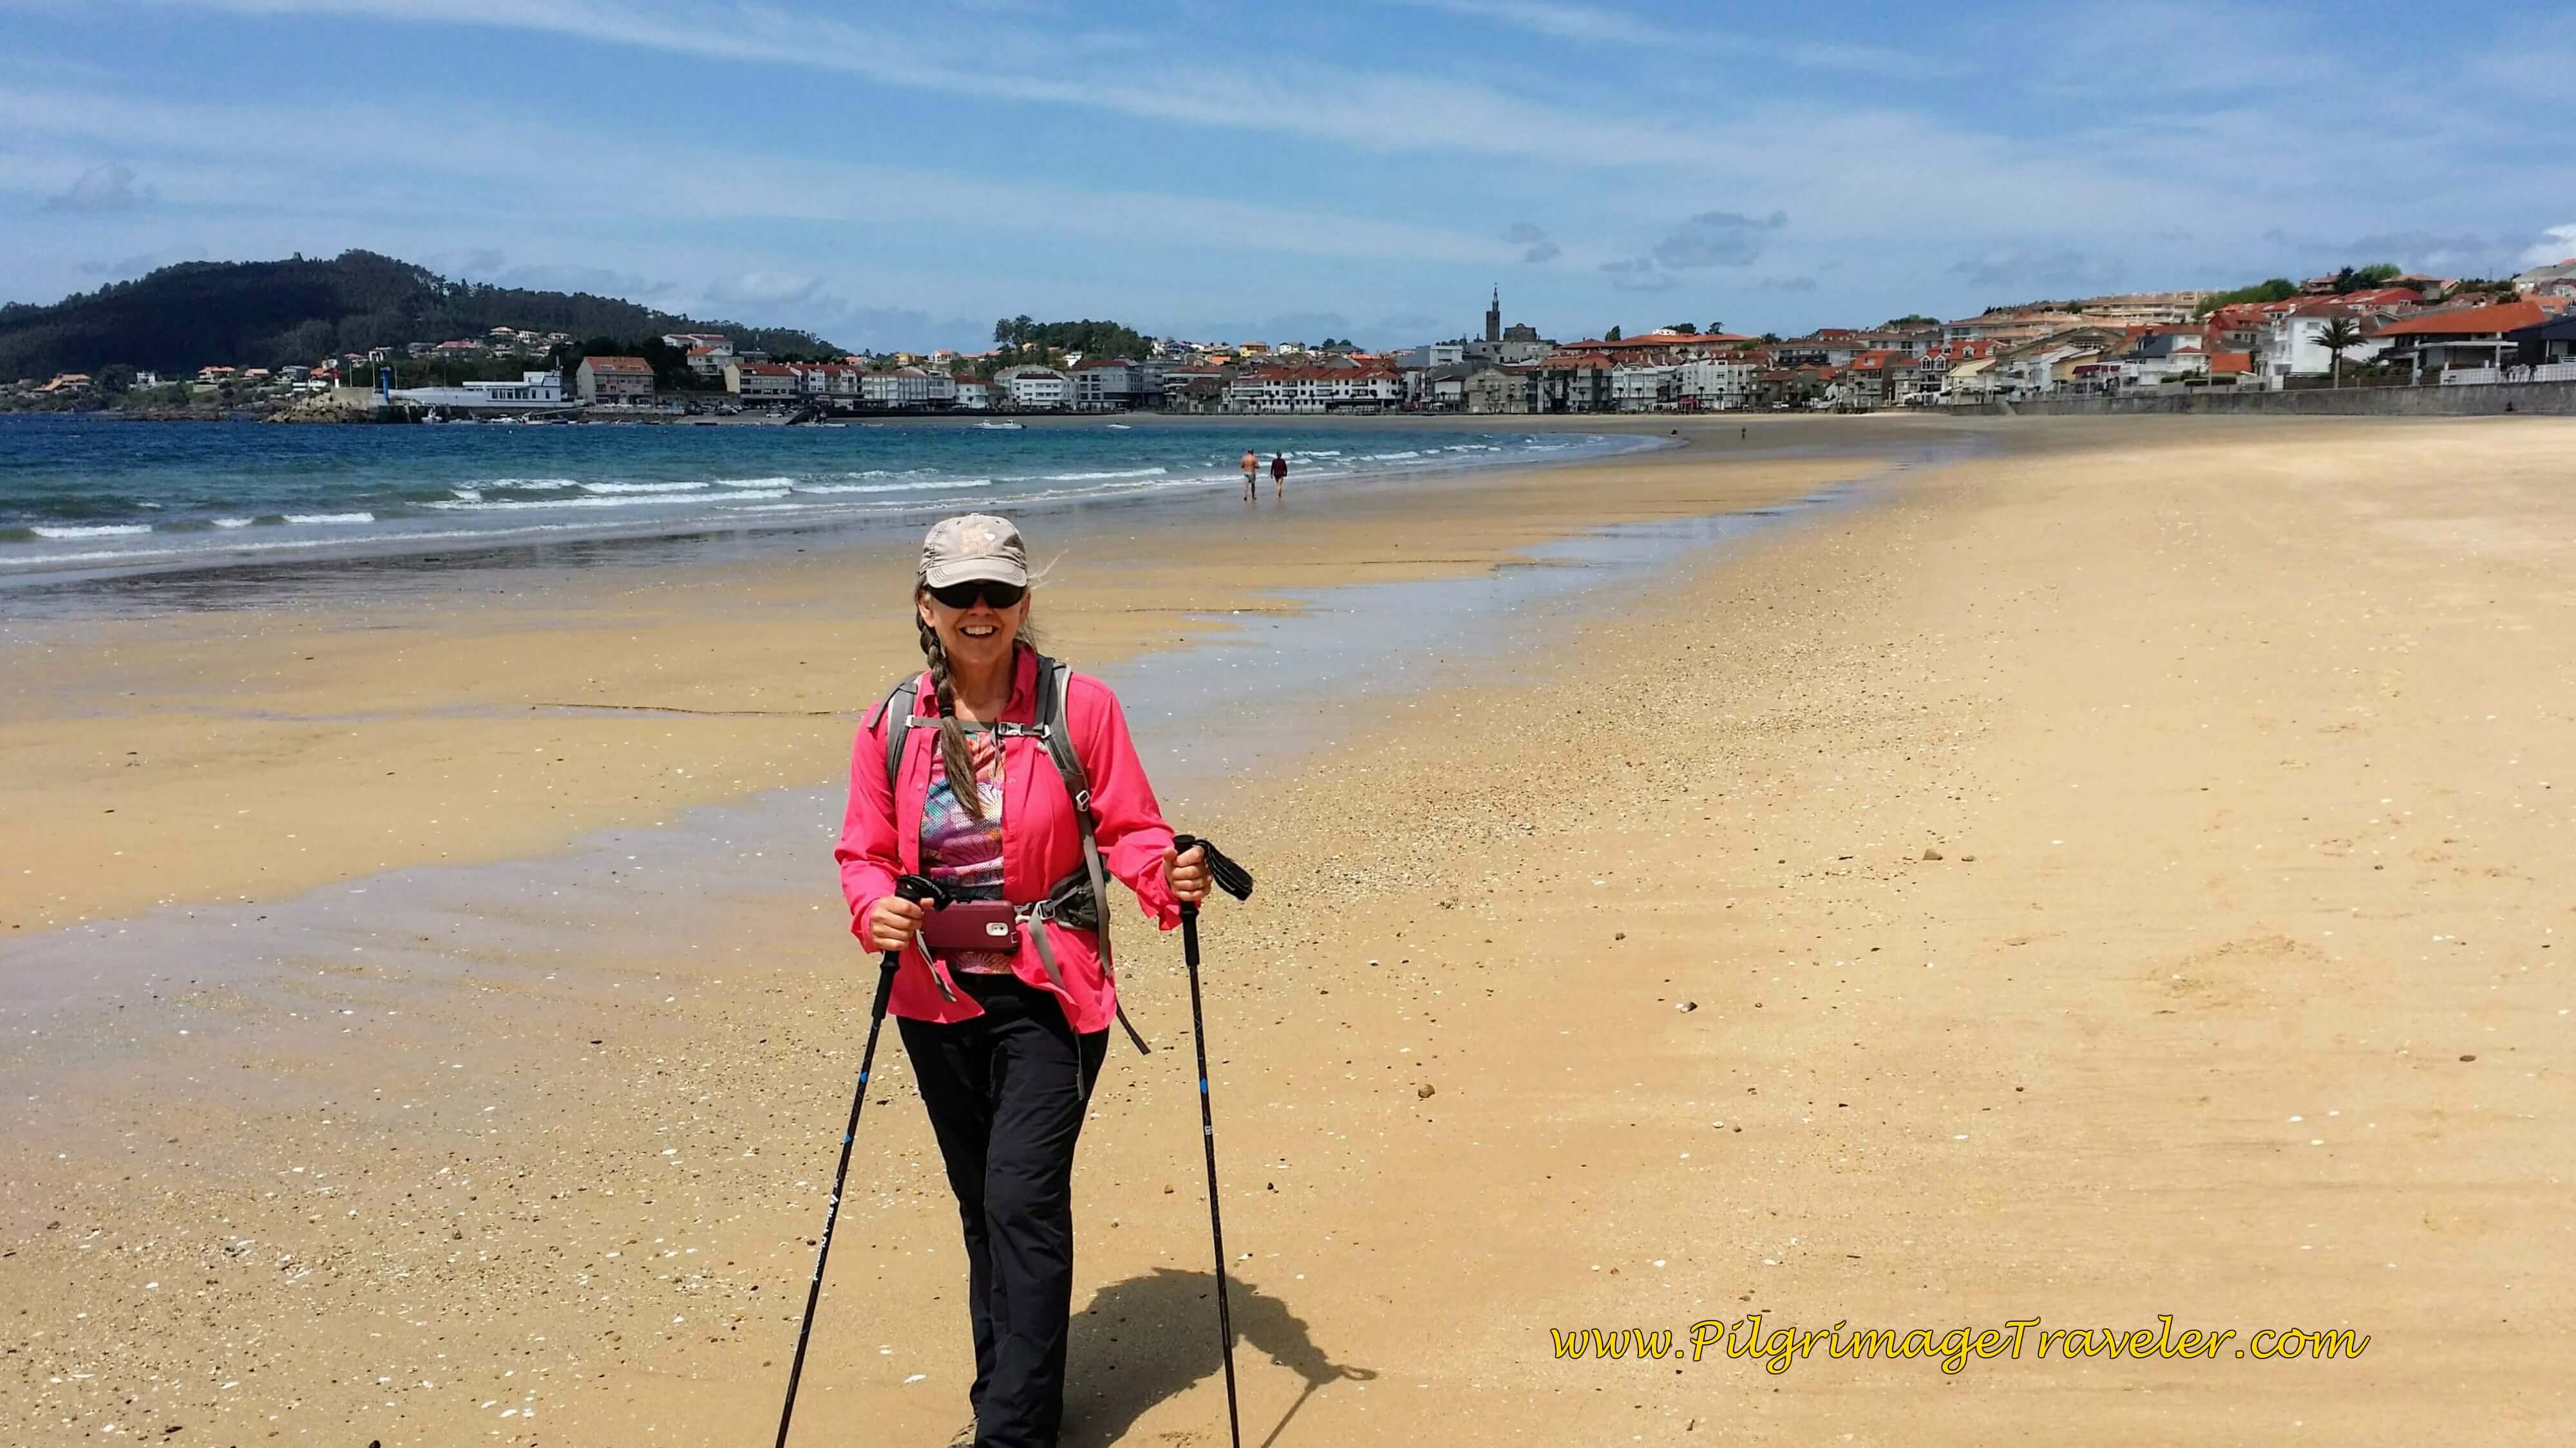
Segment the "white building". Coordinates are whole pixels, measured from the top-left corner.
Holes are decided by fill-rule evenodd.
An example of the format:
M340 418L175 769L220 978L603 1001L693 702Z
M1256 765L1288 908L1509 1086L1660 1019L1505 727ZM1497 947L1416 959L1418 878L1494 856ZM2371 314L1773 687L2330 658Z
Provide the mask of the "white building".
M1425 410L1444 411L1463 411L1466 404L1468 377L1473 369L1463 361L1405 373L1407 396L1412 405Z
M863 369L844 363L818 363L814 364L788 364L797 375L800 395L815 399L854 404L861 399Z
M1676 370L1676 397L1690 401L1702 411L1735 410L1749 406L1758 368L1748 361L1702 359L1679 364Z
M800 388L795 370L782 364L728 360L723 369L727 391L749 400L785 400L795 398Z
M1224 392L1227 411L1266 413L1318 413L1346 409L1380 409L1398 406L1404 399L1404 379L1391 368L1315 367L1272 365L1229 382Z
M2280 391L2292 377L2323 377L2333 373L2333 357L2322 341L2333 316L2292 314L2271 319L2259 329L2252 349L2261 386ZM2342 351L2346 364L2369 361L2388 349L2388 342L2362 340ZM2368 317L2353 317L2356 334L2369 331L2372 322Z
M565 401L561 373L554 371L526 371L519 382L468 381L461 385L464 390L481 393L492 403L559 404Z
M1938 399L1946 405L1977 403L1992 400L2000 381L1994 374L1997 359L1990 353L1966 358L1952 364L1943 375Z
M993 405L995 388L993 384L985 380L968 376L960 376L953 379L954 407L966 410L989 410Z
M1613 409L1624 412L1668 410L1679 395L1679 366L1617 366L1611 372L1611 396Z
M1023 410L1059 410L1068 406L1071 399L1071 383L1065 374L1040 366L1020 366L1003 370L994 380L1005 390L1012 404Z
M947 374L930 372L917 367L900 367L886 371L861 373L861 399L867 406L905 409L953 405L956 400L956 383Z
M454 387L430 387L393 390L389 400L430 408L506 410L564 406L566 402L560 373L552 371L524 373L519 382L473 381Z
M1070 370L1072 407L1080 411L1119 411L1160 406L1162 399L1163 369L1157 364L1103 358L1086 361Z

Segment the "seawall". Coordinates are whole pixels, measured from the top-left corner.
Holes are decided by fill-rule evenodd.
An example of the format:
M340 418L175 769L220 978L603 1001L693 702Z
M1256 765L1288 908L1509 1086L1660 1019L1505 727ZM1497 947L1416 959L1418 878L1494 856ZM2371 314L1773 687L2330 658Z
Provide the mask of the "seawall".
M2287 391L2195 392L2169 396L2090 397L1976 404L1941 409L1951 415L2022 416L2084 416L2192 413L2205 414L2358 415L2408 417L2500 415L2505 413L2576 416L2576 382L2538 382L2481 385L2382 387Z

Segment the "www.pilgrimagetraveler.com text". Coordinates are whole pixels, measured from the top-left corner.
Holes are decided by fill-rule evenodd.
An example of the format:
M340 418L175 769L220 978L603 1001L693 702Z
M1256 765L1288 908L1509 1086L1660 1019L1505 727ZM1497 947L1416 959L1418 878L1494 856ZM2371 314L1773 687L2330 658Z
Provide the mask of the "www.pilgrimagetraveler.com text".
M1846 1320L1812 1331L1764 1325L1762 1313L1733 1321L1705 1320L1690 1325L1678 1344L1673 1329L1615 1328L1549 1329L1557 1360L1701 1360L1713 1348L1732 1359L1760 1360L1774 1376L1818 1352L1835 1359L1938 1359L1944 1374L1959 1374L1972 1359L2215 1359L2228 1349L2237 1360L2356 1359L2369 1347L2370 1337L2350 1329L2263 1328L2244 1335L2236 1329L2175 1331L2172 1315L2157 1314L2158 1327L2123 1330L2103 1328L2040 1329L2038 1317L2008 1320L1999 1327L1938 1329L1851 1328Z

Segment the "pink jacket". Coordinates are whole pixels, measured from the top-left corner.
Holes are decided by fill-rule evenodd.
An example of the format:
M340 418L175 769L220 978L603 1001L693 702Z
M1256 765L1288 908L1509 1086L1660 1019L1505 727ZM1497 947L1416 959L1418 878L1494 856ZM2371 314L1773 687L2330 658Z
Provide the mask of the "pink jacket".
M1147 915L1168 931L1181 919L1161 863L1172 836L1133 748L1120 705L1108 686L1078 672L1068 680L1066 718L1077 756L1090 778L1098 841L1108 873L1133 888ZM855 935L865 941L868 911L893 892L897 874L918 872L921 821L939 733L928 729L909 729L892 792L884 768L886 729L900 722L879 718L857 736L845 820L835 853ZM1004 746L1004 895L1014 905L1042 900L1057 881L1083 867L1077 816L1044 744L1033 737L1007 737ZM1085 1033L1108 1028L1115 1016L1115 989L1099 963L1096 933L1049 922L1033 922L1023 933L1014 968L1021 981L1059 994L1072 1027ZM898 1017L952 1023L982 1014L976 1000L960 989L953 1001L941 992L919 950L905 951L896 975L889 1007ZM1020 648L1005 722L1036 722L1037 654ZM1051 983L1029 933L1048 929L1065 988ZM916 714L935 715L936 697L926 673L919 679ZM1102 917L1109 920L1114 901L1101 901Z

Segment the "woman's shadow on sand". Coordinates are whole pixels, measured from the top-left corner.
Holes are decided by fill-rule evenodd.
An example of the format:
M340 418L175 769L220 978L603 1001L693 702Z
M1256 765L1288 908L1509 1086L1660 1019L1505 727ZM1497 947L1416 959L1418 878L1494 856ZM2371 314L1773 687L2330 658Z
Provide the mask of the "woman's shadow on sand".
M1104 1287L1072 1318L1068 1357L1068 1396L1064 1440L1069 1446L1117 1443L1147 1410L1207 1377L1221 1376L1213 1273L1160 1268ZM1311 1339L1307 1326L1281 1302L1230 1276L1228 1298L1240 1358L1258 1352L1299 1374L1305 1389L1275 1423L1244 1422L1246 1441L1268 1448L1313 1393L1333 1380L1375 1380L1376 1371L1333 1363ZM1209 1438L1215 1440L1219 1425L1211 1423Z

